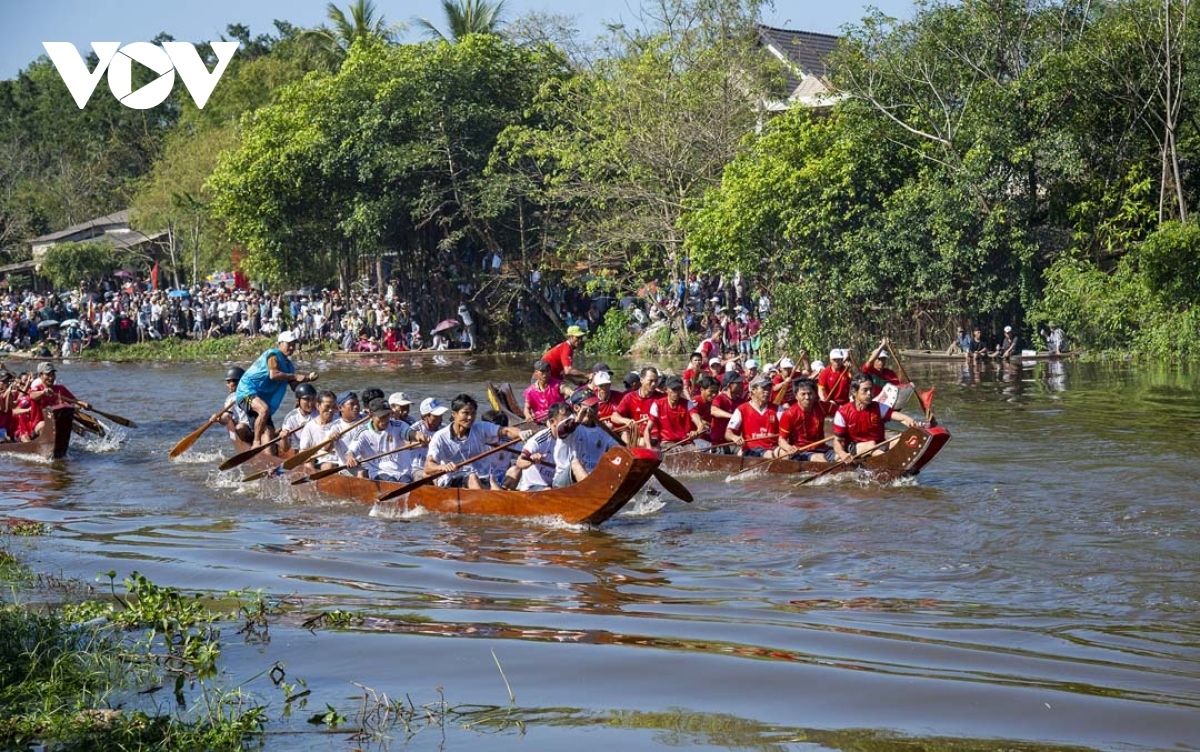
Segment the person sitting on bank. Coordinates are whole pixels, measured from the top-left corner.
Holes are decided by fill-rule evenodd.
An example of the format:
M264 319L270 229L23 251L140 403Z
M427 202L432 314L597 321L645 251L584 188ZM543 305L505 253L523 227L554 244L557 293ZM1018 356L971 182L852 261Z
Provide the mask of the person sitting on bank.
M838 408L833 420L833 448L837 461L847 461L870 454L874 449L885 442L886 435L885 426L890 419L909 427L925 428L929 425L923 421L918 421L902 413L893 411L886 403L873 401L873 385L868 375L859 373L851 381L852 401Z
M1040 333L1046 343L1049 354L1054 355L1061 355L1066 353L1068 349L1064 332L1056 323L1052 322L1048 324L1050 332L1044 330Z
M956 336L954 341L946 350L946 355L964 355L969 352L972 338L968 333L964 326L958 326L956 330Z
M988 356L989 347L986 341L983 337L982 330L978 327L973 330L971 338L965 353L966 360L970 363L976 363Z
M1019 354L1019 337L1014 331L1011 325L1004 326L1004 339L992 356L1002 359L1006 359L1015 354Z

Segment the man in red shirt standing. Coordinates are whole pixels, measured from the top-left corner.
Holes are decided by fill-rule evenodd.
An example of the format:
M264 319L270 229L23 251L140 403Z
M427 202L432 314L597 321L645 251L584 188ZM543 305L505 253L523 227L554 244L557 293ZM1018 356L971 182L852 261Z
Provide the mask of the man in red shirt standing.
M851 375L848 368L847 361L850 350L836 349L830 350L830 364L822 370L818 377L818 393L821 400L841 405L848 403L850 399L850 383Z
M926 428L928 424L923 421L918 421L902 413L895 412L885 403L873 401L873 386L870 375L861 373L854 376L851 382L852 401L839 407L833 421L833 447L837 461L848 461L868 454L885 440L885 427L888 420L895 420L908 427Z
M649 409L650 420L644 429L643 440L650 446L656 441L661 444L689 444L704 431L704 424L694 408L690 408L684 394L684 383L681 377L672 376L667 378L665 385L666 396L654 400Z
M750 386L750 401L737 407L729 421L726 431L726 440L734 442L740 449L741 456L759 457L768 456L776 448L779 430L777 407L769 403L768 396L771 385L771 380L761 377Z
M551 348L543 355L542 360L549 364L550 368L549 377L560 381L569 380L578 383L587 383L589 375L573 367L573 355L575 348L581 345L585 332L579 327L574 325L567 328L567 336L565 341Z

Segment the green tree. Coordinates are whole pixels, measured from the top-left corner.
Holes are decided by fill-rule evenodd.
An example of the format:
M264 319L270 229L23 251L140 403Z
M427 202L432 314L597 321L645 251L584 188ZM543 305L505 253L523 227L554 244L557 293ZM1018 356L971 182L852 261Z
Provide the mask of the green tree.
M302 38L314 45L333 69L345 59L354 43L360 40L373 39L389 43L395 42L404 27L401 23L388 24L384 16L378 13L373 0L355 0L348 7L348 14L331 1L327 6L327 18L330 25L323 25L305 33Z
M427 19L418 19L418 24L431 37L448 41L459 41L471 34L497 34L503 22L502 17L505 4L504 0L493 2L486 0L442 0L442 6L445 17L447 33L443 33L437 26Z
M122 263L125 257L114 253L113 245L102 241L88 241L86 242L68 242L55 245L46 250L40 262L39 269L40 273L50 279L57 288L61 289L73 287L82 279L97 281Z

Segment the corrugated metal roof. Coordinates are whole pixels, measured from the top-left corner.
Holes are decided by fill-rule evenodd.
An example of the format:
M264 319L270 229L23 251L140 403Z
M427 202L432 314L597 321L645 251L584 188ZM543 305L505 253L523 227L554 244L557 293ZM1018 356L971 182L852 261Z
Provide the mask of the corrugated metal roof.
M104 228L123 225L128 226L130 212L126 209L109 215L74 225L62 230L32 239L29 243L36 244L42 244L51 242L92 229L103 231Z

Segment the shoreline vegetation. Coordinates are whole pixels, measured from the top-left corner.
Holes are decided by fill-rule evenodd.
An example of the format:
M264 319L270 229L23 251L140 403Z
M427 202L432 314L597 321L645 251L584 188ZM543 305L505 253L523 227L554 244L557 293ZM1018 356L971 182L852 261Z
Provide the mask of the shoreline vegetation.
M290 603L253 590L217 594L186 594L133 572L118 584L115 570L97 575L98 585L33 572L14 552L14 541L35 539L51 532L44 524L9 518L0 521L0 693L0 749L85 749L91 752L161 750L204 752L261 748L271 725L295 717L314 733L339 731L351 742L383 745L398 739L406 742L424 728L437 728L444 735L449 724L502 729L522 722L508 720L513 707L452 706L437 689L438 699L417 706L406 693L401 702L357 683L362 694L349 702L339 694L335 701L347 707L317 702L304 679L292 677L278 661L234 685L222 660L222 647L234 640L266 645L272 626L288 619L307 630L352 628L362 621L359 615L339 610L300 615Z
M348 12L331 3L328 25L306 30L279 19L269 34L231 23L225 36L241 44L204 109L198 109L181 87L150 114L98 95L81 111L45 55L0 86L0 184L0 258L10 290L33 290L32 240L123 209L147 242L125 248L96 237L47 248L36 273L61 290L114 273L161 276L167 288L192 287L229 268L269 290L337 288L342 294L378 294L391 282L432 323L469 303L486 349L534 349L529 332L561 332L597 297L634 297L669 315L675 333L686 314L679 288L701 277L720 289L728 308L765 293L772 305L762 335L796 352L893 338L916 347L945 347L958 326L980 327L991 342L1010 324L1026 339L1055 321L1078 349L1187 360L1200 358L1200 116L1200 29L1184 0L921 2L902 20L873 11L823 50L818 76L772 56L760 0L645 0L641 25L617 26L593 41L546 17L504 18L500 3L449 0L442 29L426 38L386 23L372 1L353 0ZM834 95L804 103L810 83ZM210 44L197 45L212 66Z

